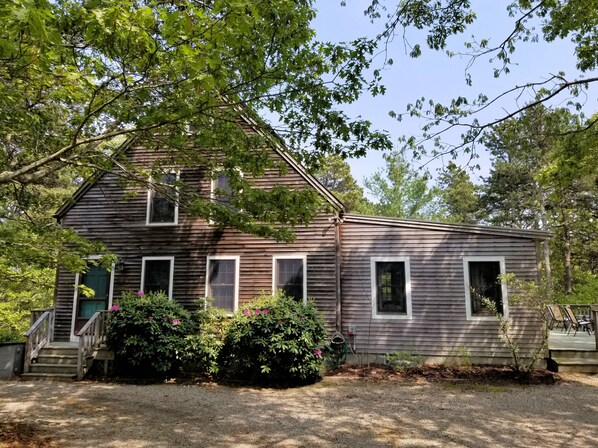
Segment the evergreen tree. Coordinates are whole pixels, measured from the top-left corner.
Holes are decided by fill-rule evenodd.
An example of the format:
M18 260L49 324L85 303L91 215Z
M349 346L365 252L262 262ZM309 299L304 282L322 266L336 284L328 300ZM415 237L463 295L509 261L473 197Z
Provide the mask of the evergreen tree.
M366 189L377 200L372 205L372 212L378 215L403 218L424 219L437 219L442 216L439 188L429 186L430 176L427 170L421 173L413 169L400 152L394 152L383 155L386 167L365 180Z

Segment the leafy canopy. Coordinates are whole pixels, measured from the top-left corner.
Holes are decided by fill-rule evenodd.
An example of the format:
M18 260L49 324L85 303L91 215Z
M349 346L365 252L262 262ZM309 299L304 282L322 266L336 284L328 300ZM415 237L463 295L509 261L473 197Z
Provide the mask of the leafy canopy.
M386 134L373 130L367 119L351 119L337 108L337 104L353 102L364 91L379 94L379 77L365 74L375 47L365 39L342 45L315 42L310 23L315 14L311 0L170 1L59 0L54 2L17 0L2 4L3 29L0 33L0 117L4 125L0 130L0 186L44 183L51 174L65 167L76 168L78 173L111 169L115 162L106 158L115 155L120 175L134 182L147 182L152 173L165 166L203 166L222 169L234 177L235 169L256 176L275 166L262 148L278 142L269 127L255 116L255 111L273 114L282 125L276 130L285 137L296 157L310 165L327 153L355 156L365 154L366 149L382 149L391 146ZM290 219L296 213L261 213L250 205L266 204L269 210L298 196L290 192L254 193L250 181L237 177L237 192L247 214L233 219L206 203L188 208L203 217L215 215L227 225L261 233L248 224L257 220L294 225L304 223L315 214L314 208L295 222ZM118 149L123 140L134 138L148 148L167 151L150 167L139 168L126 163L126 157ZM250 122L252 129L241 129L240 122ZM304 204L314 199L310 197L296 200Z
M477 20L484 1L453 0L372 0L365 13L372 21L380 23L379 35L370 39L385 56L380 72L393 61L386 55L393 44L402 43L410 57L420 57L427 49L466 60L465 81L468 86L473 86L473 66L484 60L490 64L490 73L494 78L503 77L518 68L513 56L521 47L541 42L552 43L566 38L573 43L579 75L569 76L562 70L510 87L494 96L482 92L474 96L458 96L447 102L424 97L416 99L402 111L390 111L391 116L399 120L409 116L423 120L421 136L404 136L404 145L420 156L432 146L431 155L438 156L449 153L455 155L461 151L475 153L476 147L485 130L539 104L560 104L581 111L585 98L585 93L598 79L593 72L598 66L598 2L594 0L506 0L502 2L509 21L509 28L504 32L498 27L485 28L482 35L466 35ZM484 119L484 114L495 110L494 118ZM588 129L596 122L595 118L586 123ZM523 98L530 98L528 103L519 102ZM504 110L505 101L510 102ZM455 140L444 140L444 136Z

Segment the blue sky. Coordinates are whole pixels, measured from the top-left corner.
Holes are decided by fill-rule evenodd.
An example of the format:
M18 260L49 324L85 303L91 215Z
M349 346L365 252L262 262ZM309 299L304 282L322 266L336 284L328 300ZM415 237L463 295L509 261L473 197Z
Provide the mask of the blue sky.
M511 69L511 73L496 79L493 75L493 64L489 63L487 58L478 60L471 70L473 84L470 88L465 82L465 71L469 58L454 57L450 58L443 53L423 48L423 55L416 59L409 58L401 38L397 38L391 47L391 56L394 61L393 67L384 73L384 83L387 88L386 95L373 98L365 96L358 102L344 108L351 116L359 115L369 120L378 128L388 130L398 148L397 139L401 136L421 135L421 121L409 119L398 122L389 117L388 110L404 111L406 105L421 97L439 102L448 102L459 95L472 98L483 92L489 96L500 93L517 85L545 80L549 75L564 71L568 78L578 77L573 44L567 41L520 44L512 59L515 64ZM371 24L363 12L370 0L347 0L347 7L340 6L340 0L316 0L318 14L313 24L319 40L337 42L350 40L363 36L374 36L379 32L382 22ZM450 49L454 51L466 51L462 43L473 35L479 38L493 37L491 44L508 35L512 22L507 15L506 6L510 1L473 0L472 4L479 17L475 24L461 37L450 39ZM371 152L366 158L350 161L354 177L361 185L364 178L383 166L381 153ZM507 98L477 118L481 120L493 120L531 100L529 95L518 99L513 97ZM598 111L595 86L586 100L584 111L589 115ZM486 154L481 153L478 162L483 168L472 179L477 181L488 172L489 162ZM435 161L423 160L432 173L451 158ZM453 144L458 143L459 133L445 134L444 141ZM406 36L415 44L421 35L411 29ZM556 99L553 105L565 106L566 97ZM466 163L463 157L460 163Z

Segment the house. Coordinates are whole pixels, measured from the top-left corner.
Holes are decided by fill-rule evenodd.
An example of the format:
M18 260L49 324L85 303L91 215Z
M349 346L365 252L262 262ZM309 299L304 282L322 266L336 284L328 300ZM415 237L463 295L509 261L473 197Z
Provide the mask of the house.
M492 299L502 312L513 319L515 332L522 342L532 344L539 342L539 322L532 320L529 310L509 303L509 289L496 283L497 275L509 272L529 281L538 278L538 243L548 237L546 232L418 221L347 214L339 201L300 166L283 148L273 143L270 156L288 166L288 171L269 170L255 183L265 187L281 184L314 189L326 200L328 211L320 213L310 226L296 229L296 241L288 244L244 234L236 230L221 229L207 221L188 217L177 206L157 192L139 187L127 187L126 195L116 173L107 173L81 187L56 215L62 225L92 239L101 239L120 261L111 271L93 267L85 274L76 275L59 268L53 315L53 341L83 341L76 335L96 311L108 309L124 290L166 291L169 296L191 309L200 297L211 296L219 307L232 311L263 292L282 288L298 300L313 300L322 313L329 331L346 333L357 352L375 355L400 351L415 352L431 360L442 360L459 347L466 347L475 361L502 363L509 359L509 351L499 337L497 320L482 309L479 292ZM172 183L177 175L199 191L211 194L226 187L226 178L214 176L200 166L165 174L163 182ZM133 164L148 164L148 150L131 142L126 154ZM95 298L83 297L77 290L82 284L95 290Z

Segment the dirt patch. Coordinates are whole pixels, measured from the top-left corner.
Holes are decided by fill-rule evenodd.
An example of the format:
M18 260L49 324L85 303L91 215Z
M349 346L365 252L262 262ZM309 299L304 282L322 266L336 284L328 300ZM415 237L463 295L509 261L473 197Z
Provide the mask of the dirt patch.
M5 448L55 448L59 446L50 436L44 435L44 431L39 424L22 422L0 422L0 447Z
M3 435L0 448L83 448L90 447L113 448L266 448L346 448L456 448L486 446L512 448L569 446L572 440L585 440L589 446L598 439L598 375L559 376L563 379L552 385L496 385L504 370L470 369L469 378L476 374L495 385L485 385L480 381L463 379L465 372L426 366L420 373L391 372L380 365L368 368L347 367L311 386L283 389L248 387L229 387L211 382L192 384L156 384L144 385L85 381L72 383L0 382L0 429Z
M559 382L559 377L552 372L545 370L534 370L528 374L519 373L507 367L493 366L451 367L436 365L425 365L395 370L383 365L357 366L350 365L344 365L336 369L327 372L327 376L347 378L361 378L374 381L378 380L412 382L424 381L439 382L455 382L460 381L488 385L532 384L537 385L543 384L548 385Z

